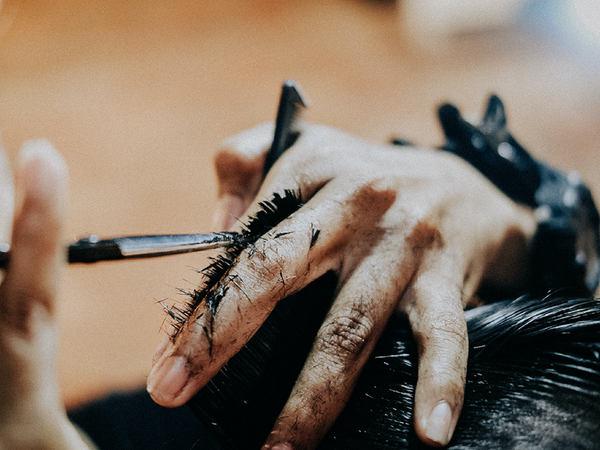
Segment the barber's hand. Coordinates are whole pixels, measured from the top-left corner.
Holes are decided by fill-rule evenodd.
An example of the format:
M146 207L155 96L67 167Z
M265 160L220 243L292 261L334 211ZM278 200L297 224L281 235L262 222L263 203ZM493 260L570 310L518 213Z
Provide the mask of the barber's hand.
M65 256L59 239L66 210L67 196L67 168L62 158L48 141L40 140L27 142L20 152L15 201L13 182L5 155L0 151L0 241L11 244L11 257L8 272L2 272L3 279L0 288L0 449L77 449L88 448L68 420L59 395L56 368L58 331L55 321L55 301ZM13 203L16 207L13 220Z
M450 440L462 407L468 348L468 338L463 310L484 278L507 284L517 283L525 265L526 245L536 227L531 213L513 203L468 164L448 153L433 150L375 144L323 126L305 125L298 141L275 165L264 183L260 186L264 156L271 142L272 126L264 125L230 139L216 157L220 201L215 226L222 229L235 225L238 218L257 211L257 202L285 189L300 189L305 206L257 243L253 258L244 252L230 274L242 282L243 291L229 288L215 315L211 343L206 338L204 302L195 312L172 343L164 343L157 352L156 363L147 381L150 394L161 405L178 406L189 400L250 339L279 300L295 292L328 271L334 270L339 278L336 297L297 383L267 442L267 449L277 444L289 444L276 449L314 449L345 406L361 370L392 313L398 309L407 315L419 346L419 375L415 401L415 426L418 436L429 445L445 445ZM314 229L321 231L313 246L311 237Z

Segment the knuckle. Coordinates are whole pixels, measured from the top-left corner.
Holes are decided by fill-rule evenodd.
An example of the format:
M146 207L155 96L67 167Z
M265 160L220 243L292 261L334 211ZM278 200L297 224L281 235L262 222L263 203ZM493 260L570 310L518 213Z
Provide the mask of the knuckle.
M462 319L453 314L446 314L432 322L427 332L418 336L420 358L419 369L419 377L430 389L443 390L449 392L460 392L464 386L468 356L468 335Z
M5 298L0 303L0 316L2 321L16 329L27 331L29 327L30 318L35 308L41 306L47 313L51 314L53 307L53 297L50 293L42 291L35 291L31 289L20 288L18 287L13 289L8 287L1 292Z
M425 381L428 386L434 386L441 389L458 389L464 385L468 355L468 336L464 319L457 314L451 313L443 313L430 322L424 331L415 335L419 349L419 378Z
M366 305L354 305L341 313L341 315L328 319L318 335L315 344L315 349L328 357L332 362L342 364L347 364L348 360L356 360L360 357L372 335L374 324Z
M218 178L221 183L230 183L247 184L248 180L261 173L263 160L261 155L247 156L226 150L222 150L214 157L214 165Z
M297 253L297 244L292 234L282 232L259 240L246 250L242 264L237 268L242 272L241 276L246 282L250 279L253 285L260 286L270 286L274 283L279 284L284 288L289 281L294 279L296 274L292 272L290 261Z
M436 222L429 219L418 219L412 229L412 232L407 236L406 241L414 251L433 249L439 249L445 247L445 242L439 227Z
M298 145L294 145L286 155L289 164L293 166L298 172L321 167L329 163L338 164L345 159L339 157L343 154L347 156L348 152L344 147L343 143L348 139L347 135L342 132L324 125L312 124L309 126L304 126L301 137L298 141Z
M447 365L429 373L419 374L418 382L425 386L425 390L429 392L433 391L457 394L463 392L466 378L466 369ZM447 398L453 396L447 394Z
M311 124L304 127L302 134L302 139L308 143L310 147L320 148L324 147L332 143L343 142L347 139L349 135L335 128L321 124Z
M221 154L231 154L246 158L250 158L259 156L266 151L271 143L274 126L273 122L268 122L259 125L227 138L222 141L218 151L217 156Z
M16 249L28 249L40 256L49 256L54 254L57 250L57 242L60 228L60 224L55 216L47 210L43 206L30 201L23 208L23 212L19 218L14 236L14 240L13 244Z
M467 331L465 319L463 314L448 311L435 316L429 326L429 333L431 338L443 345L448 341L458 343L462 345L467 342Z
M293 173L299 176L310 177L310 174L319 168L330 165L335 158L336 148L329 144L315 145L309 144L307 145L297 145L293 147L285 154L285 158L281 158L281 166L286 173Z
M379 176L375 177L370 177L360 178L356 180L356 186L354 194L355 201L367 207L378 209L382 207L386 209L390 207L393 202L396 198L396 190L391 186L390 179L385 176Z

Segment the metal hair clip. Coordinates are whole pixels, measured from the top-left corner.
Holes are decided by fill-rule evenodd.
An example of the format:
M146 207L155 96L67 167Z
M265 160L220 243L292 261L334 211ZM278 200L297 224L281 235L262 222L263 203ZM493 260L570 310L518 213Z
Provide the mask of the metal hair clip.
M240 234L232 232L217 232L204 234L132 236L102 239L94 235L82 239L68 246L67 253L69 263L91 263L101 261L152 257L185 253L230 246L236 243ZM293 80L288 80L283 85L277 115L273 143L266 156L263 179L279 157L296 141L300 133L296 126L300 110L305 104L298 85ZM9 245L0 243L0 269L7 268L10 258Z

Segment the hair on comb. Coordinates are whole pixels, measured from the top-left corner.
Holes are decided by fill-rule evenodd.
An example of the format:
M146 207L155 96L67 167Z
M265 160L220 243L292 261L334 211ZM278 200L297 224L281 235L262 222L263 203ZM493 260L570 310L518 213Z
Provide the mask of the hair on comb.
M191 292L180 290L184 295L190 297L182 308L175 306L168 307L164 304L162 305L172 320L172 328L171 337L175 338L185 323L202 301L206 301L213 316L221 300L229 288L229 284L237 281L227 276L242 251L253 246L256 241L278 224L298 210L302 205L300 191L285 190L283 194L274 193L271 199L259 203L261 208L244 226L241 232L237 233L234 243L226 248L215 257L210 258L211 263L207 267L200 271L204 276L204 281L201 287Z

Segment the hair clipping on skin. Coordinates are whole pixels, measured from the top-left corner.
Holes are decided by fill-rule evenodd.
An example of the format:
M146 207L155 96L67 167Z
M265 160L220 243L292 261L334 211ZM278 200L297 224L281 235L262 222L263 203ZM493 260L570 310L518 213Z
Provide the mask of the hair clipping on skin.
M261 208L254 216L250 217L237 237L235 244L223 248L222 252L215 257L210 257L211 263L200 272L206 276L202 286L192 292L184 292L189 296L183 308L163 306L172 319L171 338L174 339L196 308L201 302L206 301L213 317L221 301L230 287L234 286L238 289L242 289L239 278L229 276L229 272L234 265L242 251L246 249L253 251L256 242L278 224L289 217L302 206L300 191L285 190L283 194L274 193L271 199L259 203ZM272 237L276 239L281 236L276 235Z
M597 289L600 279L600 217L589 189L585 186L576 172L564 173L535 160L514 138L508 129L504 107L500 99L494 95L490 97L482 123L474 125L463 119L455 105L445 104L439 108L439 117L447 141L441 148L459 156L475 167L511 199L535 209L538 226L532 245L531 267L533 279L532 292L540 295L563 288L576 288L586 294L591 294Z

